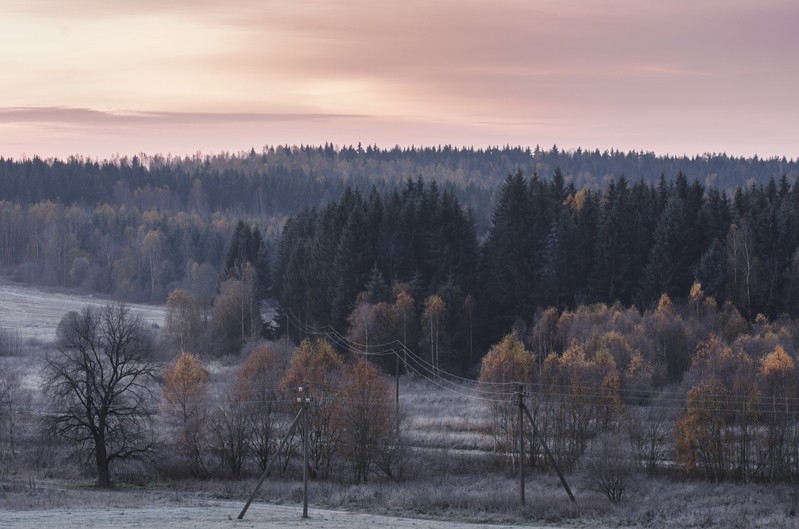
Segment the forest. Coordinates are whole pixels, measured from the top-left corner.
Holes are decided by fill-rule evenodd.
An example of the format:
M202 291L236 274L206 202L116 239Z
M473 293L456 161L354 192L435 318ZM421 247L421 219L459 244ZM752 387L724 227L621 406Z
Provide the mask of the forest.
M211 158L0 162L0 266L13 281L108 294L118 299L165 303L168 316L157 336L150 336L118 305L66 315L46 361L48 395L65 410L74 409L73 394L70 353L113 331L86 334L86 329L131 328L131 359L127 365L138 377L133 430L115 429L122 459L131 442L149 454L160 450L159 466L172 476L246 477L277 457L283 474L297 462L297 443L280 453L276 442L286 430L296 387L310 380L315 390L313 450L315 477L364 484L371 477L400 481L410 473L401 425L410 419L394 407L386 375L400 376L420 393L445 391L475 399L480 425L460 426L479 439L468 447L496 454L499 468L518 465L518 431L515 384L522 384L537 426L526 433L525 462L540 470L582 471L615 503L601 477L638 471L654 477L680 472L712 481L792 482L799 474L799 413L796 407L799 292L799 190L795 161L730 158L722 155L683 159L636 153L506 149L502 150L325 148L282 148ZM75 417L50 410L49 433L63 437L76 436ZM159 447L144 435L153 419L170 435ZM98 484L109 486L112 474L97 461ZM0 392L20 391L10 374ZM425 381L438 388L418 390L413 381ZM97 343L118 352L128 345ZM545 458L542 441L549 444L553 458Z

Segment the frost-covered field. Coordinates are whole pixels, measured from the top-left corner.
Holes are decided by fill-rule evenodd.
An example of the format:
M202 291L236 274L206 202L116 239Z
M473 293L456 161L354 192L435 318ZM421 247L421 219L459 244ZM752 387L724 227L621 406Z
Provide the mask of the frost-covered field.
M83 295L54 292L30 286L23 286L0 279L0 327L17 332L23 342L33 339L45 342L54 340L57 326L64 314L70 311L78 311L87 305L105 306L109 300ZM165 317L165 306L127 304L128 308L134 313L140 315L147 324L163 326Z
M244 502L218 501L201 506L83 509L79 508L71 509L20 511L7 511L0 514L0 528L29 529L59 528L64 529L110 528L117 529L151 528L190 529L247 528L274 529L288 527L343 529L397 528L402 529L452 529L463 527L463 523L391 517L339 511L321 510L309 508L309 519L301 519L301 507L255 504L251 506L243 520L236 519ZM519 526L507 525L489 525L468 523L470 529L508 529Z

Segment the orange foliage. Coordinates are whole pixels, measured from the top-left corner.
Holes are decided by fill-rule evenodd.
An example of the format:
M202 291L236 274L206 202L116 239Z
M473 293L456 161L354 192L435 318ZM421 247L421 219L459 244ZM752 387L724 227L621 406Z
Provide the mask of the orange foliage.
M527 382L531 380L535 367L535 358L524 346L515 333L507 334L498 344L492 347L483 359L479 379L483 382Z
M302 341L293 354L290 365L280 385L284 391L295 391L297 387L301 386L307 383L315 387L324 387L331 378L337 375L343 365L343 359L326 340L320 340L313 343L307 339ZM313 387L311 391L317 391Z
M326 477L329 473L333 455L337 451L341 434L340 429L334 424L333 417L339 401L339 382L343 361L341 357L326 340L320 340L313 343L306 338L295 350L289 367L279 385L280 389L293 398L297 393L297 388L301 387L312 396L313 400L309 410L311 428L309 434L311 465L322 478Z
M390 434L391 427L390 408L390 389L375 367L363 360L345 368L342 376L339 395L340 401L335 409L334 424L342 433L342 451L351 465L355 483L367 482L369 473L376 461L380 440Z
M781 345L777 345L773 351L763 358L761 366L761 373L766 377L770 379L786 379L794 373L795 369L795 364L792 358L789 356Z
M193 409L203 397L207 389L209 377L208 373L197 356L182 351L170 365L163 370L164 381L164 398L167 404L178 409L184 422L190 418Z
M281 358L270 346L260 345L254 348L238 370L236 378L235 395L236 400L263 400L272 398L282 371Z
M705 470L707 477L717 480L722 479L727 466L724 435L726 423L725 419L726 405L729 396L727 391L719 381L711 379L691 389L688 394L686 403L687 407L686 413L679 419L675 427L676 453L677 462L683 465L688 473L700 466Z

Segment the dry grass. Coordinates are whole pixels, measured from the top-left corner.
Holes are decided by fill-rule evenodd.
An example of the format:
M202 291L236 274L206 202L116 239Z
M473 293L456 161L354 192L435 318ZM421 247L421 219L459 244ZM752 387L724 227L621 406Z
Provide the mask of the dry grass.
M584 489L575 476L569 476L578 500L578 506L571 504L554 475L535 475L527 483L527 506L520 508L516 479L512 476L494 473L489 475L446 477L406 482L382 482L356 486L327 482L312 482L310 488L311 507L408 517L489 523L540 523L579 527L725 528L796 528L799 524L792 488L786 486L738 485L733 484L711 485L701 482L676 482L638 478L629 495L616 506L611 506L603 496ZM37 482L0 485L0 509L21 510L79 508L144 507L179 505L202 506L221 500L241 501L242 507L254 484L254 480L231 481L217 480L185 480L144 487L122 486L113 491L100 491L80 482ZM266 480L256 501L274 504L301 506L302 486L298 479L278 479Z
M590 490L588 481L577 474L566 476L579 502L573 506L555 475L531 473L526 483L527 507L520 508L517 477L491 453L492 443L488 430L489 412L485 404L415 379L402 379L400 391L400 407L405 416L404 439L410 446L405 481L395 482L370 478L369 484L356 486L338 482L311 482L310 493L312 507L339 509L392 515L474 522L547 523L571 526L606 527L700 528L799 527L799 491L787 485L729 484L714 485L707 482L633 476L622 501L613 507L602 494ZM193 479L166 479L158 465L126 468L115 491L94 490L91 469L68 455L41 447L29 454L30 460L0 462L0 510L163 506L172 505L202 505L221 499L244 502L255 483L254 471L245 480ZM286 505L300 505L302 492L300 464L293 464L286 477L272 477L264 483L258 501ZM220 387L235 371L235 361L217 361L211 365L212 378ZM39 362L33 358L16 364L22 370L26 386L34 382ZM41 402L33 402L33 410L43 406Z
M446 391L425 381L411 378L402 378L400 388L400 409L406 418L403 430L405 434L404 441L412 446L444 449L490 451L493 445L489 432L490 418L488 407L482 401L471 399L463 395Z

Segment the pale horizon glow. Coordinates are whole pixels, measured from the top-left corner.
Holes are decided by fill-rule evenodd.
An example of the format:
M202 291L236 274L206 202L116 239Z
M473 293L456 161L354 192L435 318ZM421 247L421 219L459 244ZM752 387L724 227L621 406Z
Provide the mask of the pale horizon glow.
M799 82L799 6L791 0L679 0L659 3L630 0L444 0L366 1L150 0L108 2L97 0L6 0L0 32L0 158L84 156L103 159L138 153L172 155L260 150L264 145L376 145L383 148L448 144L458 147L510 146L637 150L673 155L715 153L746 156L799 158L799 99L794 95Z

